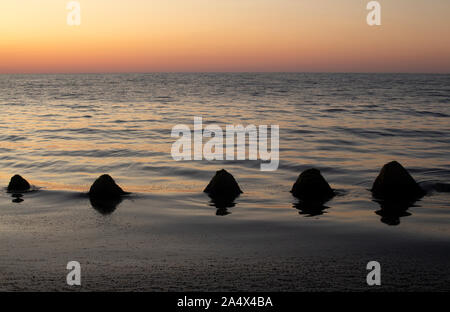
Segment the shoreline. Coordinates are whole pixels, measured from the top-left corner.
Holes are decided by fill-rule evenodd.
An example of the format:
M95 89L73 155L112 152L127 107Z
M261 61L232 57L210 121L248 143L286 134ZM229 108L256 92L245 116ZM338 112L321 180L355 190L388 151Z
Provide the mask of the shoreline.
M70 260L79 260L83 269L83 286L77 290L160 291L186 290L311 291L355 290L362 291L369 289L365 282L365 264L371 260L380 260L383 268L383 290L401 291L448 290L450 274L447 262L450 252L450 236L430 233L426 235L404 226L388 227L378 222L346 222L336 218L305 218L297 214L293 207L272 208L270 212L255 210L244 201L232 208L232 215L217 217L206 203L201 208L196 201L206 199L203 194L185 202L181 196L143 195L123 201L114 213L104 217L93 209L87 199L70 192L49 191L35 193L20 204L13 204L0 197L0 252L1 280L5 281L1 290L52 290L73 291L65 283L65 264Z

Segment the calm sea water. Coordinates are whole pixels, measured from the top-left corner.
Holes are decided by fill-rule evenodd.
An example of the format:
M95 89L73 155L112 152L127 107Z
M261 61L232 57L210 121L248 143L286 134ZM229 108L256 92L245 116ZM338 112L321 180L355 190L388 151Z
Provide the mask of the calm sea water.
M197 197L217 169L224 168L234 174L245 192L237 202L250 203L266 208L295 204L288 191L300 172L308 167L318 167L333 187L341 191L343 195L329 203L328 217L347 213L349 218L364 215L373 204L368 189L383 164L394 159L405 165L416 179L424 184L450 181L450 75L357 74L231 74L116 74L62 75L0 75L0 163L1 181L4 186L12 174L19 173L31 180L34 184L45 189L87 191L93 180L101 173L110 173L125 189L141 193L185 193L186 198L201 206L208 205ZM172 142L171 129L175 124L186 124L192 128L194 116L202 116L204 124L216 123L223 126L229 124L278 124L280 128L280 166L276 172L260 172L259 161L174 161L170 154ZM449 197L445 194L434 194L418 203L428 218L449 220ZM376 219L371 208L367 216Z

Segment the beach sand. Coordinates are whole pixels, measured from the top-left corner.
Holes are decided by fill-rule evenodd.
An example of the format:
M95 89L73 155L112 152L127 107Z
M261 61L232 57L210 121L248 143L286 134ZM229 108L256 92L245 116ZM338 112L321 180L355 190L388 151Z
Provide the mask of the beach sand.
M400 226L391 227L380 222L378 217L370 207L367 215L373 222L349 222L344 215L304 217L288 204L270 208L249 202L242 196L227 216L215 216L216 209L208 205L209 198L203 193L151 194L134 194L122 201L114 212L104 215L93 209L87 197L79 192L42 190L25 194L21 203L13 203L11 195L3 192L0 199L0 291L289 291L450 291L449 263L450 247L448 235L440 235L448 228L445 223L428 233L417 232L415 226L407 227L412 217L403 218ZM366 264L373 260L381 262L382 286L370 287L366 284ZM73 259L81 264L82 286L70 287L66 285L67 263Z

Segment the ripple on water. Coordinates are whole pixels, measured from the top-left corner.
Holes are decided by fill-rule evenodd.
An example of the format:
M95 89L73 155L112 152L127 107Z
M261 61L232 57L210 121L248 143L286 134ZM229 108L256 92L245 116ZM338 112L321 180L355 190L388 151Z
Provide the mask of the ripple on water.
M347 209L345 199L340 198L329 204L326 218L338 218L339 214L353 209L355 214L367 215L367 207L374 207L367 189L383 164L395 158L405 165L419 181L449 182L450 174L448 156L450 149L450 139L448 95L449 75L278 74L124 74L120 75L44 75L0 76L0 114L6 117L0 137L0 168L4 184L11 173L24 172L41 181L84 188L100 173L109 173L123 183L140 189L185 190L200 192L216 170L224 168L243 181L246 192L238 202L231 215L236 215L240 205L263 204L281 214L280 205L292 212L292 199L287 191L301 171L311 167L319 167L337 189L350 192L342 198L350 198ZM177 138L171 138L171 128L177 124L185 124L192 129L194 116L203 116L204 126L214 123L224 126L228 124L280 124L280 170L270 173L260 171L260 161L174 161L170 155L171 145ZM433 211L437 207L448 207L448 194L423 199L420 205ZM420 214L413 211L408 220Z

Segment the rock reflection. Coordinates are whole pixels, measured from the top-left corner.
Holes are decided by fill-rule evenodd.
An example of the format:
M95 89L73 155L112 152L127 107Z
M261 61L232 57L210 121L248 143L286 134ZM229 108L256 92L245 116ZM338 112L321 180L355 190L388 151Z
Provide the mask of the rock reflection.
M104 215L108 215L113 213L116 209L118 205L122 202L122 198L121 197L108 199L98 199L90 197L90 202L93 208L101 214Z
M217 208L216 213L217 216L225 216L231 214L231 210L230 212L228 209L236 206L236 204L234 201L235 198L231 200L231 199L214 198L210 197L211 199L209 205Z
M312 201L298 201L300 202L293 203L293 207L298 210L299 215L303 215L306 217L311 217L323 215L323 214L328 212L324 211L330 207L324 205L324 202Z
M409 208L414 206L415 201L385 201L373 200L379 204L381 209L374 212L381 217L380 221L385 224L392 226L400 225L400 218L409 216L413 215L408 211Z
M15 203L20 203L24 201L23 197L22 199L23 195L24 194L17 193L13 193L12 196L13 198L12 202Z

